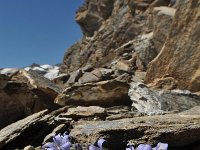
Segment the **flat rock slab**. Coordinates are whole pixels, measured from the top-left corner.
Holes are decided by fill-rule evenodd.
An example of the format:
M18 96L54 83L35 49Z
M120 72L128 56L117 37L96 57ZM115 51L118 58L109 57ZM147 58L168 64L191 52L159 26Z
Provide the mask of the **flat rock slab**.
M4 147L5 145L14 140L21 135L24 131L40 121L47 113L47 110L43 110L45 111L42 111L38 113L32 115L22 120L20 120L6 127L1 130L0 131L0 149Z
M41 91L52 98L53 100L60 92L61 94L62 89L57 86L52 82L48 79L37 73L36 71L30 70L28 72L24 70L20 70L18 74L14 75L12 78L12 80L15 80L27 83L30 87L30 88L39 90L40 91Z
M65 113L60 114L60 116L70 118L75 119L75 120L83 118L94 117L105 118L106 116L106 112L105 108L100 107L96 106L85 107L79 106L75 108L69 108L67 112Z
M97 138L102 137L107 140L110 144L111 149L121 149L119 150L125 149L126 145L129 141L137 145L141 143L148 143L155 146L159 142L165 142L169 143L169 149L176 150L191 150L197 146L199 146L200 140L200 113L192 114L190 113L195 111L199 112L200 107L195 107L191 112L189 111L183 113L166 115L160 116L152 116L140 117L117 120L111 121L79 121L71 132L70 134L79 142L83 144L86 143L94 143Z
M129 83L115 79L114 80L100 81L102 82L92 83L88 83L80 85L74 85L65 89L62 93L58 95L58 96L55 100L56 103L62 106L68 105L83 106L105 106L107 107L115 105L130 105L131 103L130 99L128 96Z

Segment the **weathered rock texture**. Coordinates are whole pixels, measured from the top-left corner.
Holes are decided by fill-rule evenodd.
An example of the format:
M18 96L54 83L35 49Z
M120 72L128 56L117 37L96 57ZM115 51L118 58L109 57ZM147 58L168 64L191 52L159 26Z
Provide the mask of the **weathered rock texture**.
M45 110L42 111L29 116L12 124L9 125L1 130L0 131L0 149L6 150L17 149L22 149L26 146L32 144L34 147L41 146L43 141L46 136L52 132L55 128L61 124L65 124L65 126L59 130L65 132L68 128L70 121L64 120L66 121L60 121L55 119L57 115L58 115L62 112L66 112L68 108L69 107L65 107L49 113L49 111Z
M196 92L200 90L200 37L200 23L199 19L200 15L200 0L182 0L177 3L177 9L170 33L161 51L157 57L150 63L147 73L146 79L146 83L149 83L153 81L158 78L161 78L167 74L173 78L178 81L178 88L191 90L192 92Z
M116 56L116 52L114 50L131 40L142 32L146 28L142 25L145 21L144 16L140 14L140 10L138 10L137 4L134 4L134 1L124 0L95 0L93 1L87 0L83 6L78 10L76 16L76 20L80 26L82 30L84 35L81 41L80 41L75 44L70 48L69 48L64 57L63 63L61 66L61 72L71 72L83 67L87 64L91 64L95 67L103 67L109 65L113 60ZM152 2L150 1L146 1L146 7ZM135 14L138 14L138 17L135 17Z
M178 112L186 110L198 105L200 105L200 97L189 92L190 91L172 90L155 90L151 89L144 84L142 83L136 83L132 82L131 84L131 88L129 90L129 95L131 99L133 102L132 106L136 108L139 112L145 113L149 115L154 114L161 114L165 112L163 111L178 111Z
M0 90L0 104L1 102L0 109L0 128L1 128L20 119L24 118L24 117L33 113L34 109L35 101L38 101L39 99L34 93L29 90L26 84L23 84L18 82L14 82L8 81L7 85L5 86L3 90Z
M69 108L67 112L66 113L62 113L58 116L60 117L73 118L71 119L77 120L83 118L92 118L90 117L94 118L96 117L100 118L105 119L106 113L106 112L105 108L100 107L96 106L92 106L86 107L79 106L75 108Z
M129 105L131 101L130 100L127 93L128 93L129 85L128 83L114 79L114 80L103 81L95 83L89 83L78 85L74 85L65 89L62 93L58 95L58 96L55 100L56 103L62 106L69 105L84 105L86 106L91 105L110 106L122 104L127 105Z
M199 113L200 107L195 108L186 112L178 114L165 115L161 116L139 117L110 121L79 121L72 130L70 134L79 142L83 144L86 143L94 143L97 138L101 137L107 140L109 144L109 149L113 150L117 150L117 149L121 150L125 149L126 145L129 141L137 145L137 144L146 143L150 144L155 145L159 142L165 142L169 144L169 150L195 150L200 144L200 111Z
M160 52L165 42L167 37L168 37L171 27L172 23L175 13L176 10L174 8L166 7L155 7L153 10L153 39L154 45L157 51Z
M61 89L52 83L47 79L37 73L33 71L29 71L29 72L22 70L18 71L13 74L9 74L9 77L5 75L1 74L0 75L0 104L1 102L0 109L0 128L1 128L7 125L25 117L45 109L53 110L59 108L59 106L58 105L53 103L56 97L60 92L61 94Z

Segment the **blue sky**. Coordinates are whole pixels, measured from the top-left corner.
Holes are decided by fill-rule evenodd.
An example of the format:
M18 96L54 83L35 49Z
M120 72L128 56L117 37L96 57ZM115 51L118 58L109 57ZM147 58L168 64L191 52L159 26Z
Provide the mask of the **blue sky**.
M62 62L63 56L65 51L69 47L74 43L81 38L82 34L78 25L74 22L75 11L80 7L84 0L0 0L0 68L11 67L24 67L29 65L33 63L44 64L54 64Z

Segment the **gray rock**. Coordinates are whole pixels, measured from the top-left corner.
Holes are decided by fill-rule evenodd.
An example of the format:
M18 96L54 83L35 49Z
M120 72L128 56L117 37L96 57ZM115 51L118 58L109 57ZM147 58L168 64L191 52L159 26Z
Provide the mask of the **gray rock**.
M174 110L179 111L183 111L191 108L197 105L200 105L200 97L196 95L190 93L190 92L178 90L155 90L151 89L144 84L142 83L136 83L132 82L131 84L131 88L129 90L129 95L132 101L133 101L132 106L136 108L139 112L145 113L149 115L154 114L159 114L164 112L162 111L170 111Z
M81 84L90 83L97 82L101 80L102 79L98 77L92 73L88 72L84 73L83 76L77 81Z
M70 78L68 79L67 84L72 84L78 81L78 80L83 74L82 70L78 70L76 71L75 71L70 74Z

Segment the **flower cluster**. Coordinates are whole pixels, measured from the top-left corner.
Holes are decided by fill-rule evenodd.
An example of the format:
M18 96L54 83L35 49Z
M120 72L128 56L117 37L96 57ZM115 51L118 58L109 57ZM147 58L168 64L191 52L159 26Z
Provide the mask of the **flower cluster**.
M146 144L141 144L135 149L134 148L134 146L132 145L128 145L128 148L125 149L128 150L167 150L168 148L168 144L166 143L158 143L156 147L152 148L150 145Z
M43 150L83 150L83 148L79 143L73 144L72 143L72 137L69 135L65 133L63 135L59 134L54 136L53 138L53 142L49 142L42 146ZM154 148L147 144L141 144L135 149L133 145L127 145L129 146L125 149L128 150L167 150L168 148L168 144L164 143L158 143L156 147ZM97 142L96 146L91 144L89 146L88 144L87 150L103 150L103 143L106 142L104 139L99 139Z

